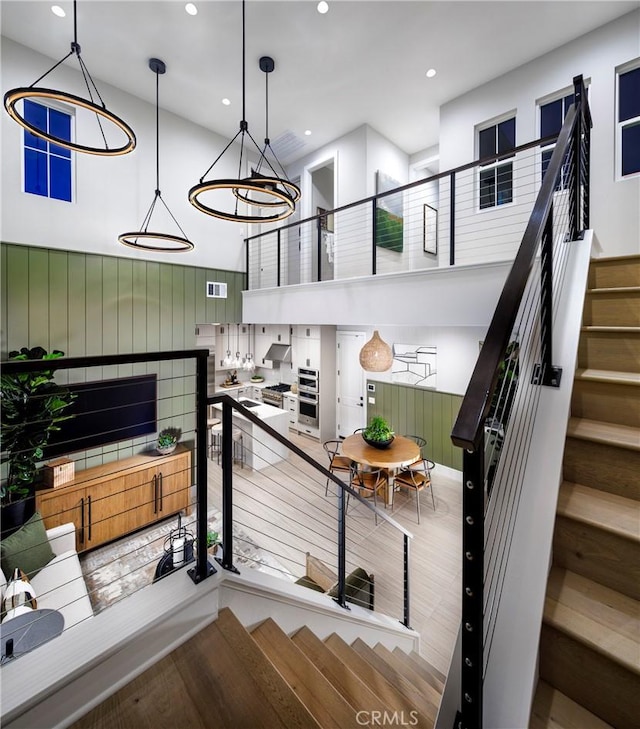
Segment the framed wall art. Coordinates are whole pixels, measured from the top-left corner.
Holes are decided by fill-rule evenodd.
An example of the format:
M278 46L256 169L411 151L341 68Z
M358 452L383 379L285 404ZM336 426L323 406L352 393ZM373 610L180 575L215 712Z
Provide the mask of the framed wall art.
M377 200L376 211L376 245L397 252L403 252L403 192L392 195L388 195ZM376 194L398 188L401 183L380 171L376 172Z

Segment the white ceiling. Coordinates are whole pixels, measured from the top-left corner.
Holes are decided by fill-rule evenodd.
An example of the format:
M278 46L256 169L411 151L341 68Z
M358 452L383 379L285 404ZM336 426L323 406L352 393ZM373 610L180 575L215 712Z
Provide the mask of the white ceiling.
M316 0L246 0L246 116L250 131L260 145L264 136L265 76L257 65L261 55L272 55L277 66L269 78L269 134L282 163L288 163L366 122L410 155L438 143L439 105L640 6L640 2L610 0L461 2L343 0L329 0L331 10L323 16L316 11ZM155 82L147 63L151 56L164 60L168 69L160 84L160 106L230 138L236 134L242 114L242 5L240 0L196 0L198 16L187 15L183 3L170 0L78 0L78 36L83 58L95 80L107 82L155 104ZM1 34L58 60L68 52L73 35L73 4L67 0L1 0ZM67 11L66 18L58 18L49 10L54 1ZM430 66L438 70L436 77L428 80L424 74ZM229 107L220 103L224 96L233 101ZM55 72L46 79L54 87ZM25 87L36 79L24 79Z

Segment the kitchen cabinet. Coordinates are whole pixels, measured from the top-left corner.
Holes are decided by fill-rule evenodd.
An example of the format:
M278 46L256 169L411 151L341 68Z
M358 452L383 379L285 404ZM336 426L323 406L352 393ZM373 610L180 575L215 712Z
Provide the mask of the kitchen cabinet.
M291 340L290 329L289 325L257 325L254 327L255 339L255 361L257 366L273 369L275 364L279 368L280 362L275 363L264 358L270 346L274 343L290 344Z
M290 395L283 395L283 409L287 411L289 415L289 428L295 430L297 429L298 421L298 401L297 397Z
M183 510L190 514L191 451L180 444L174 453L166 456L142 454L77 472L73 480L57 488L36 492L36 505L42 516L47 529L72 521L76 528L76 547L79 552L92 548Z
M321 326L303 326L299 325L295 327L292 343L292 363L295 376L299 367L319 370L321 365Z

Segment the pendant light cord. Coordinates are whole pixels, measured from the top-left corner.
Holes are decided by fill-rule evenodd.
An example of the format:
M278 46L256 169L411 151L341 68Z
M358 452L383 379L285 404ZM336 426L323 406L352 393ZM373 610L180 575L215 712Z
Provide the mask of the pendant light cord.
M159 72L156 72L156 188L155 192L157 196L161 195L159 182L160 178L159 165L159 76Z

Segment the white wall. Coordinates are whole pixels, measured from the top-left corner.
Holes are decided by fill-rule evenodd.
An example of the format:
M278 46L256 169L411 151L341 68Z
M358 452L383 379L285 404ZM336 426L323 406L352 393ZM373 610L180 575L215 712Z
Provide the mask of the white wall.
M605 256L640 253L640 176L619 181L615 180L615 67L640 56L640 10L633 12L486 84L442 106L440 113L440 140L441 170L447 170L474 159L474 126L513 109L517 111L516 132L517 144L533 140L539 136L537 100L571 85L573 77L580 74L590 83L589 95L593 120L591 169L591 224L601 244Z
M122 232L138 230L152 201L156 179L155 105L147 103L94 79L108 108L125 120L134 130L138 143L133 153L113 158L75 153L77 199L72 204L22 192L21 128L5 113L1 114L2 152L2 221L0 233L2 241L127 257L143 258L180 264L219 268L238 271L244 269L243 239L246 234L246 226L219 220L199 212L188 201L187 192L200 178L226 144L226 140L182 118L160 110L160 181L163 198L187 235L196 245L194 252L178 254L160 254L135 251L118 243L117 236ZM2 90L28 85L53 64L50 59L2 37L1 60ZM52 74L52 86L84 96L78 67L64 64ZM230 150L216 167L221 177L237 175L237 156ZM178 233L167 221L166 232ZM149 70L150 89L155 82Z
M376 326L382 339L391 346L395 343L437 346L437 391L464 395L479 353L479 342L484 339L487 327L454 327L456 328L407 326ZM366 372L367 379L383 382L391 382L391 370L380 373ZM374 327L357 327L339 326L338 331L366 331L366 342L372 336Z

